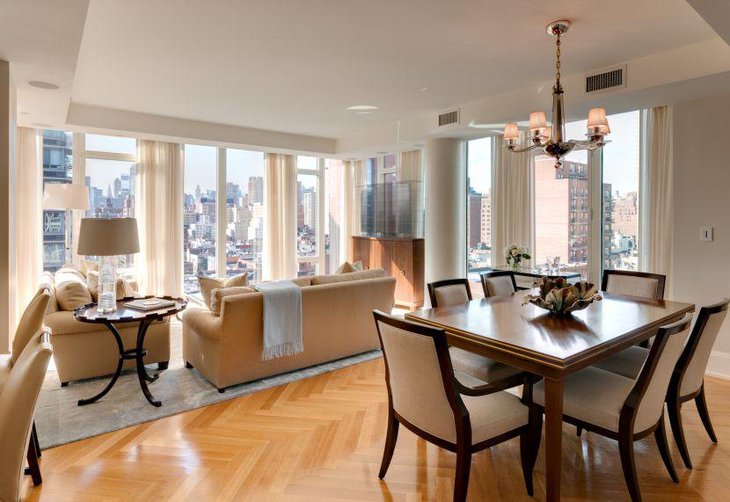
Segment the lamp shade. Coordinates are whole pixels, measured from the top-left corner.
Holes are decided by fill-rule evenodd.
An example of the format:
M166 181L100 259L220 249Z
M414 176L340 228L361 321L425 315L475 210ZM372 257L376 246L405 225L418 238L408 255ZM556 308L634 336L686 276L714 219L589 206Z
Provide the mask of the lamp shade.
M77 209L84 210L90 208L89 195L88 187L81 184L48 183L45 186L43 197L43 209Z
M610 133L610 129L604 108L594 108L589 110L587 125L589 131L594 130L604 134Z
M537 112L533 112L530 114L529 125L529 130L532 132L539 131L547 128L547 124L546 115L544 111L539 111Z
M504 141L511 140L519 140L519 131L517 123L506 123L504 130Z
M80 226L79 239L77 253L81 255L94 256L114 256L131 254L139 252L139 244L136 218L82 218Z

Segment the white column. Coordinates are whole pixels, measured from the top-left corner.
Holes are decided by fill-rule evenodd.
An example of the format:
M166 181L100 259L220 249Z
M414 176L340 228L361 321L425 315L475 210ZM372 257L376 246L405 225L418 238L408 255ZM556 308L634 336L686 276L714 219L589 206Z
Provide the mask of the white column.
M226 148L220 146L217 150L217 162L216 179L217 185L216 208L216 276L225 278L227 273L226 262L227 226L227 165Z
M464 142L458 139L445 138L428 140L425 145L424 179L425 187L425 283L450 278L465 277L466 270L466 174Z
M15 331L16 318L15 314L16 304L15 294L16 286L16 194L17 190L16 167L16 96L11 74L10 63L0 60L0 353L8 353L10 348L10 337ZM35 280L33 277L24 280Z

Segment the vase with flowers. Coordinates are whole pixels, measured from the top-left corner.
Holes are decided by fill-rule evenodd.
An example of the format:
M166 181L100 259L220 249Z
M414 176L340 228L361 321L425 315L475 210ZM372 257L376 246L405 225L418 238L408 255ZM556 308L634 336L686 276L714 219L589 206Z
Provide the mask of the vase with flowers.
M528 249L524 247L513 244L505 248L505 263L509 266L514 270L519 270L522 265L522 261L532 259Z

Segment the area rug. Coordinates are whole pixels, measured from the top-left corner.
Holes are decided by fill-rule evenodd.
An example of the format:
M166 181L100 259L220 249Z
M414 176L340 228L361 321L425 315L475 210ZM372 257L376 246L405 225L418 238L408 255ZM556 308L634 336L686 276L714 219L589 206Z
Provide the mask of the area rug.
M184 368L179 348L179 329L172 329L171 359L169 369L160 373L159 380L149 385L154 397L162 401L162 406L158 409L147 402L141 391L135 371L125 371L107 395L95 403L81 407L77 406L77 400L95 395L108 383L109 377L73 383L62 389L55 371L49 371L40 394L35 417L41 448L48 448L79 440L246 395L255 392L342 368L381 357L381 352L377 350L287 373L227 388L226 393L220 393L196 371Z

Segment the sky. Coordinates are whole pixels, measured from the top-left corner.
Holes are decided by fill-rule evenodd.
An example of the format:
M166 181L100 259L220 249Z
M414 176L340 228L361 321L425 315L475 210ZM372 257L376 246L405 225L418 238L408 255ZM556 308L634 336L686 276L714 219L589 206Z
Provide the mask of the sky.
M638 190L639 170L639 147L640 115L639 111L608 115L609 122L612 132L607 138L610 142L603 149L603 169L604 183L611 183L613 192L619 191L622 195L628 192ZM484 193L491 187L491 138L482 138L468 142L468 174L471 185L477 192ZM584 139L586 131L586 121L577 121L566 124L566 135L568 139ZM568 155L566 159L581 162L587 162L587 151L577 151Z

